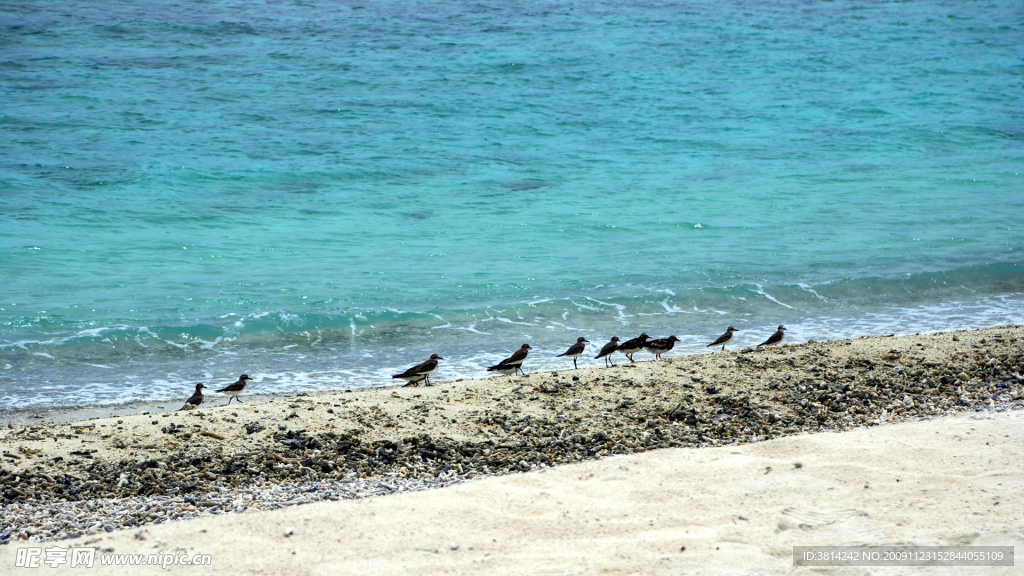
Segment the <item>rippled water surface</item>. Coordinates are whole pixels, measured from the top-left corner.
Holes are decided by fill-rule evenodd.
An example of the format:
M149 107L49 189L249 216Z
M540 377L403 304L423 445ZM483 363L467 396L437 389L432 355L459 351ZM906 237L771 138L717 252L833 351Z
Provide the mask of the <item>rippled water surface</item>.
M261 392L387 384L391 375L437 352L446 358L437 377L476 376L526 341L536 346L526 370L567 366L551 358L583 334L599 346L611 336L679 335L681 352L699 352L730 323L740 329L736 345L757 344L781 322L795 341L1024 323L1024 42L1024 5L1017 1L963 2L228 2L7 2L0 9L0 399L11 407L188 397L195 381L228 382L247 371Z

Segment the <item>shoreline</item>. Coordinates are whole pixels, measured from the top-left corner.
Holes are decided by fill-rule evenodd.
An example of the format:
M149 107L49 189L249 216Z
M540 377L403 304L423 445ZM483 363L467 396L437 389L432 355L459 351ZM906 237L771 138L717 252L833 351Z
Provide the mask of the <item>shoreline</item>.
M7 510L0 525L0 543L57 539L205 515L275 507L320 499L342 499L443 486L474 478L534 470L618 454L640 453L661 448L733 445L816 432L850 430L892 422L923 419L965 411L1001 411L1022 408L1024 327L1002 328L896 337L884 336L790 345L774 350L735 350L599 368L532 373L527 376L436 382L431 386L308 393L178 411L132 414L48 424L12 425L0 430L0 495ZM108 512L102 522L88 505L101 501ZM63 511L62 521L45 520Z
M190 386L183 390L181 398L170 400L147 400L116 404L89 404L81 406L67 406L12 408L0 409L0 427L66 423L104 418L149 414L173 413L179 410L192 391ZM329 388L303 391L273 392L254 391L244 393L245 403L261 403L283 398L369 392L402 388L403 382L399 380L376 382L365 387ZM1024 326L1008 325L986 328L966 329L898 335L893 334L860 336L830 340L798 342L786 342L784 348L812 344L822 344L880 338L902 338L946 334L953 335L1024 328ZM205 394L203 409L226 405L229 397L212 391L210 385ZM430 387L452 383L484 381L503 377L486 374L480 377L460 377L448 380L432 380ZM681 350L677 348L665 356L663 360L695 359L715 354L719 349L710 349L706 352L672 354ZM751 346L732 347L725 352L749 354L764 352L768 350ZM578 373L578 370L561 368L553 371L543 367L534 369L531 374L549 373L555 375ZM594 343L589 346L582 358L597 353L603 343ZM594 361L594 366L581 366L579 370L600 370L605 367L602 361ZM613 356L617 366L628 365L628 360L616 352ZM636 364L643 364L654 360L645 350ZM234 377L223 378L217 385L227 385ZM536 359L535 354L526 363L527 368ZM550 364L552 358L544 357L545 362ZM401 367L397 366L390 371L400 371ZM405 364L416 363L414 358Z

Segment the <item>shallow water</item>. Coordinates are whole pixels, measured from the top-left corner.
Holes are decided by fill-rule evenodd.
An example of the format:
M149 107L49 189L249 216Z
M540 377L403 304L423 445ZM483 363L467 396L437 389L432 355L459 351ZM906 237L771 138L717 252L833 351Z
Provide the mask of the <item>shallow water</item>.
M681 352L699 352L730 323L740 329L735 345L756 344L783 322L793 341L1024 323L1024 117L1021 113L1024 9L1018 2L807 3L803 2L455 3L86 3L7 3L0 15L0 400L13 407L187 397L195 381L231 382L245 370L261 392L387 384L397 372L437 352L446 358L436 377L475 376L528 340L536 348L527 370L566 366L551 358L583 334L600 346L611 336L678 334Z

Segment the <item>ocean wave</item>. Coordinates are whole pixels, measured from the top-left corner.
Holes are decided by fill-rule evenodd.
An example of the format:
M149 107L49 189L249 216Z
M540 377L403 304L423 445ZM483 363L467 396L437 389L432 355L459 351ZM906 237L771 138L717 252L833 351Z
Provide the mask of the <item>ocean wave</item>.
M687 286L606 285L565 295L526 295L520 300L508 300L475 308L365 309L311 312L290 310L227 313L189 323L144 322L136 325L120 320L96 327L96 319L23 319L0 326L0 361L43 352L57 358L76 355L78 361L112 365L105 358L114 360L155 355L178 357L251 349L286 350L346 349L355 346L406 346L433 339L440 333L455 331L494 336L550 325L628 328L653 322L662 325L717 323L724 316L753 319L780 317L867 317L876 309L896 309L912 323L917 320L905 310L922 310L970 301L989 303L970 309L984 321L984 307L997 302L985 293L1000 288L1024 286L1024 267L1013 265L994 265L933 273L914 274L895 279L873 277L831 280L814 284L805 282L783 283L741 282L719 287ZM1020 292L1001 290L1002 297L1013 298Z
M391 375L438 352L446 358L435 375L438 380L489 376L485 368L507 356L526 340L534 347L526 368L530 371L566 369L566 363L555 356L582 334L598 346L614 335L624 339L645 331L655 336L674 334L681 339L672 354L707 354L706 344L729 323L741 328L732 346L756 345L768 336L778 323L785 323L789 341L825 340L892 333L900 334L1024 324L1024 294L1015 293L972 300L959 300L908 306L880 306L874 309L850 308L831 314L792 312L781 316L769 306L756 313L732 311L728 320L713 308L684 318L672 313L632 318L627 326L620 323L614 307L601 317L576 317L568 324L549 317L535 324L492 322L489 333L474 329L475 320L452 330L432 331L424 327L424 338L325 338L323 329L318 340L299 334L302 345L277 332L231 341L213 339L183 355L182 347L152 345L163 341L162 329L135 330L123 327L88 336L101 341L69 346L69 339L43 353L24 343L0 350L0 399L11 408L122 403L153 400L182 401L196 381L229 383L243 371L255 377L253 393L283 394L322 389L360 388L393 385ZM142 353L122 350L142 334L154 340ZM577 310L569 299L563 299L564 308ZM524 301L522 307L536 310Z
M0 330L0 398L11 407L173 399L199 381L234 378L246 371L274 391L287 393L311 389L391 385L391 372L439 353L446 358L437 378L484 377L487 366L505 357L527 340L535 349L530 363L535 370L565 367L553 357L581 335L598 344L613 336L632 337L644 330L653 336L675 335L680 338L674 353L704 353L707 342L730 324L740 328L734 346L759 344L779 324L786 324L791 341L820 340L878 334L924 332L1024 323L1024 275L1018 265L990 265L949 271L912 274L897 278L834 279L826 282L736 282L722 286L604 285L563 294L524 294L518 299L463 308L388 309L351 309L332 311L263 310L225 313L188 323L149 322L133 324L120 319L97 327L95 320L41 319L6 323ZM1011 286L1014 290L990 293Z

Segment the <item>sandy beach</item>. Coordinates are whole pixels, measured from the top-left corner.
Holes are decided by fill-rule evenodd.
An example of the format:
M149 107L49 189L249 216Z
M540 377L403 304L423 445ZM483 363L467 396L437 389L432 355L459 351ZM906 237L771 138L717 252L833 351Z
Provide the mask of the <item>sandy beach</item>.
M315 394L231 403L212 395L199 410L143 413L48 424L10 425L0 433L2 513L0 565L12 565L16 547L73 537L61 545L96 546L122 552L181 548L211 554L219 570L262 573L317 573L492 572L513 574L656 573L790 573L795 544L1020 544L1022 531L1021 414L1024 329L1007 327L976 331L796 344L773 350L746 349L597 368L438 383L432 386ZM866 569L844 568L848 574L873 573Z
M469 482L445 489L350 501L318 503L271 512L210 517L77 539L62 545L93 547L114 554L210 556L210 566L169 565L170 573L297 574L517 574L542 575L621 574L1020 574L1018 567L957 568L877 567L816 568L792 566L793 545L932 545L1015 546L1018 552L1024 544L1024 411L966 414L837 434L803 435L754 444L706 449L669 449ZM96 573L166 573L160 566L97 566ZM30 545L17 543L0 548L0 566L14 566L17 548Z

